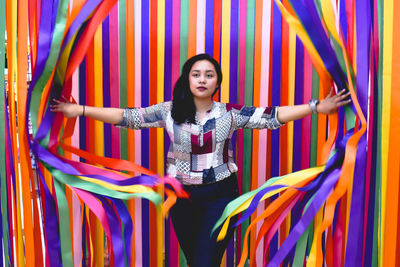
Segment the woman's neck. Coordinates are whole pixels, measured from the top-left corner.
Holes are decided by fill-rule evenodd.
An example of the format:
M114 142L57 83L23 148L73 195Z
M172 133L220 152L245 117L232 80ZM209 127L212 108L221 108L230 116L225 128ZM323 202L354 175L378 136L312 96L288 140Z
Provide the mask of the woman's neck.
M196 110L196 112L200 112L198 113L203 114L205 113L211 109L213 105L213 101L212 98L200 99L194 98L194 103Z

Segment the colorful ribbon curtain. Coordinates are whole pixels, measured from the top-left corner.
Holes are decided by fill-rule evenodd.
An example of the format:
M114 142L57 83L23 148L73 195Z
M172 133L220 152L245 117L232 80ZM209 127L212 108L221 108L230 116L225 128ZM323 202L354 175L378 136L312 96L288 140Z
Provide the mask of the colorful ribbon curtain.
M162 218L177 196L186 197L172 178L164 177L164 159L169 142L161 129L136 131L124 130L84 118L75 123L47 110L52 98L64 97L85 105L122 107L146 106L171 99L173 86L186 59L198 53L207 52L220 62L224 77L220 93L214 97L219 101L258 106L303 104L312 98L324 98L335 83L335 91L345 88L351 92L352 103L331 116L313 115L273 131L241 130L233 138L242 195L228 206L219 223L225 225L229 217L240 214L235 241L228 246L222 266L250 265L321 266L399 266L399 250L398 221L400 148L398 137L400 121L399 109L395 101L399 99L400 43L400 2L392 0L355 1L349 0L328 1L212 0L170 1L138 0L55 0L0 0L0 137L0 149L2 264L9 266L104 266L108 263L114 266L186 266L170 221Z

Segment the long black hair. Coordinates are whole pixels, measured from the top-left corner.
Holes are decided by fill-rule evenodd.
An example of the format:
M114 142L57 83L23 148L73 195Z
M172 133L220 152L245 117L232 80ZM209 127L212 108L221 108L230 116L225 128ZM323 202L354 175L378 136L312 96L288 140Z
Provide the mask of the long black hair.
M193 95L190 89L189 82L189 74L193 65L198 61L203 60L207 60L213 64L215 68L217 75L217 80L218 88L216 88L213 94L214 95L220 87L222 80L222 73L221 68L217 61L208 54L199 54L194 56L187 60L183 66L181 75L177 81L174 88L173 95L173 104L171 113L172 117L177 124L185 123L186 122L191 123L195 123L195 117L196 111L193 98Z

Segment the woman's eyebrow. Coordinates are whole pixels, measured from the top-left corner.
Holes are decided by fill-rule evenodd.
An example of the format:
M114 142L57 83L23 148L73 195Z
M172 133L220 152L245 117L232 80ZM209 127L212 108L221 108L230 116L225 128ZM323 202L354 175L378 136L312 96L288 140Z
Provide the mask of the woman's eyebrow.
M195 69L193 70L190 71L192 72L201 72L201 70ZM214 74L215 71L211 69L205 71L208 72L213 72Z

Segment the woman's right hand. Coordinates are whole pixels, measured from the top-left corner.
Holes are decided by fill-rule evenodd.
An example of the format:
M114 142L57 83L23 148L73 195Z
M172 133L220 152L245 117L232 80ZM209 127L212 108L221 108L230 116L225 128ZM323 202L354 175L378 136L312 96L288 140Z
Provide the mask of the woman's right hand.
M80 105L69 102L65 99L64 98L65 102L55 99L53 99L53 102L56 104L50 105L50 110L53 112L62 112L65 117L72 118L77 117L83 115L83 113L84 107Z

